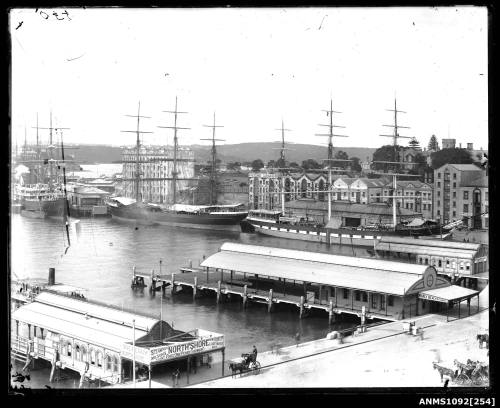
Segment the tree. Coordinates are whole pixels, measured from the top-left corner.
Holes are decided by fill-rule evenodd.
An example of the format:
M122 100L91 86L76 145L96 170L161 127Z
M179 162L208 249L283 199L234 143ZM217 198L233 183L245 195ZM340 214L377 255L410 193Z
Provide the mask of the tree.
M239 170L241 166L241 163L239 162L229 162L227 165L227 169L230 170Z
M439 149L439 145L437 139L435 135L432 135L429 141L428 146L428 150L433 151L438 151Z
M456 148L448 148L437 151L431 154L431 166L434 170L446 164L472 164L474 161L470 154L466 149Z
M275 160L269 160L267 164L268 169L269 168L273 168L276 167L276 163Z
M302 162L302 166L301 166L304 170L317 169L321 168L321 165L313 159L307 159Z
M373 170L387 170L387 169L395 166L395 164L383 163L378 163L376 162L385 161L393 162L400 161L398 156L396 158L395 150L393 145L384 145L376 150L373 154L373 162L371 166ZM398 146L397 145L396 149L398 153L402 147Z
M285 160L284 160L280 158L276 162L276 167L279 168L284 168L286 167L286 163ZM298 167L298 165L295 166Z
M265 166L262 160L260 159L255 159L257 160L252 161L251 166L253 171L258 171Z
M355 172L361 172L362 170L361 164L360 163L360 159L357 157L352 157L351 160L351 170Z
M416 149L420 149L420 145L418 141L414 136L409 142L409 147Z
M289 165L289 167L295 168L299 168L300 166L295 162L291 162Z
M348 160L349 158L348 154L345 152L341 150L340 150L336 152L334 156L335 159L344 160ZM337 167L344 169L346 169L349 165L350 164L349 162L341 161L336 162L334 161L332 165L332 166Z

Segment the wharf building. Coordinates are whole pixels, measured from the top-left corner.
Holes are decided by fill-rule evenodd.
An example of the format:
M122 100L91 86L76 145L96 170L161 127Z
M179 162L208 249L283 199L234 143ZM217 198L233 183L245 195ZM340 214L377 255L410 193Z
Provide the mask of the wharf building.
M122 173L124 181L122 194L126 197L136 198L136 183L133 182L136 176L136 166L137 156L139 157L139 169L141 182L139 183L140 195L144 201L161 204L170 204L173 196L172 190L173 186L172 181L164 178L172 178L174 151L173 147L167 146L141 146L138 155L136 147L127 148L123 149L122 154L123 169ZM182 201L182 192L187 190L197 182L183 179L193 179L195 174L194 167L194 152L190 149L186 147L179 147L177 153L177 190Z
M435 218L440 220L445 224L450 222L463 220L464 224L472 229L480 229L487 230L489 227L489 216L488 177L485 171L473 164L446 164L434 171L435 211Z
M150 379L157 372L163 372L172 363L186 362L187 376L192 366L201 364L211 353L221 353L224 361L224 335L199 329L188 332L177 330L164 321L130 312L106 305L42 290L33 300L12 311L11 356L25 362L25 368L39 360L51 363L51 371L49 381L53 381L59 370L66 369L73 371L80 375L80 386L89 381L112 384L121 383L136 379Z
M107 191L98 188L77 184L68 184L66 187L68 200L71 210L75 212L78 215L83 216L87 215L92 216L103 215L107 215L107 207L104 200L112 194Z
M218 303L227 297L240 296L245 306L249 301L266 304L270 313L279 304L299 307L300 318L314 310L327 312L331 323L342 313L369 319L394 321L412 318L429 313L447 313L456 306L455 311L460 319L460 304L465 300L467 304L467 313L471 314L471 299L480 293L473 289L451 284L450 278L438 274L435 267L428 265L404 263L378 259L371 259L233 243L224 243L218 252L205 259L201 264L204 271L184 273L164 279L164 283L171 285L174 291L190 289L195 297L208 292L216 292Z

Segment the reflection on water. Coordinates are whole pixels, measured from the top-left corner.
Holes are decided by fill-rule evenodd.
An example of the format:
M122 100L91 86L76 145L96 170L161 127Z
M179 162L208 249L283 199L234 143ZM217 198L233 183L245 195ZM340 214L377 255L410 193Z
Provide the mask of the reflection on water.
M190 259L195 267L204 256L212 255L225 241L350 255L369 256L365 249L333 246L261 236L256 234L199 230L160 226L143 226L119 222L109 218L80 219L81 230L78 239L73 238L71 246L65 255L65 232L60 219L32 219L13 214L11 220L11 270L14 279L25 277L47 279L49 267L56 267L56 281L85 288L89 298L113 304L160 317L160 294L150 294L148 290L132 291L130 287L133 267L142 272L160 271L160 258L162 273L179 272L179 267L188 265ZM294 333L301 332L302 341L323 338L330 329L326 313L314 315L299 320L298 309L279 306L269 314L265 305L251 303L246 312L239 301L217 304L214 297L201 298L193 301L191 295L178 294L172 298L167 290L163 300L163 319L174 324L175 328L188 331L198 327L225 334L226 343L226 357L231 358L250 351L254 344L261 350L268 350L273 343L294 344ZM345 325L350 323L344 322L335 325Z

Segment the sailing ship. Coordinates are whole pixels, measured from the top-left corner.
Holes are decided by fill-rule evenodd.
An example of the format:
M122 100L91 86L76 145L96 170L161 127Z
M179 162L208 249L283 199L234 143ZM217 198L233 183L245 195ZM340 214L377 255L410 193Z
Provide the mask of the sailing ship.
M193 205L178 202L178 193L177 188L178 181L199 180L192 177L179 177L178 162L188 160L178 158L179 148L178 144L177 129L188 129L177 126L177 115L182 112L177 111L177 97L174 111L165 111L174 114L174 126L158 126L162 128L174 129L173 158L162 157L155 160L173 163L169 178L157 176L150 178L141 177L141 164L145 161L140 159L139 153L141 146L140 133L152 133L139 130L139 119L146 117L140 115L140 102L137 115L127 115L137 118L137 130L125 132L136 132L136 152L134 177L130 180L134 182L135 198L115 196L109 197L106 202L110 213L112 217L121 220L130 220L147 224L155 224L179 227L215 230L227 230L240 231L240 223L248 214L242 203L235 203L223 205L217 204L216 183L216 145L215 130L219 126L215 125L215 112L213 125L204 125L213 129L212 138L203 140L210 140L212 144L211 153L212 157L209 182L210 192L210 205ZM172 182L171 195L171 203L147 202L141 199L141 183L158 181L167 180Z
M317 136L329 136L327 165L328 177L328 185L327 190L311 191L320 194L328 193L328 223L320 223L285 213L285 194L294 194L294 192L286 192L284 188L287 169L282 172L283 179L281 193L281 210L273 209L251 209L248 216L241 224L242 232L254 232L275 237L332 244L345 244L357 246L373 246L376 240L384 236L410 236L414 237L435 235L439 233L441 228L438 222L415 216L414 218L405 222L401 221L401 211L397 206L394 199L399 197L394 195L397 188L396 173L382 173L384 176L393 176L392 190L394 194L384 197L392 199L392 224L384 224L378 223L354 227L346 226L342 227L337 220L332 220L332 175L333 169L331 163L339 161L351 161L342 159L334 159L332 137L347 137L333 134L333 127L343 127L333 125L333 113L340 113L333 110L331 100L330 109L326 111L331 123L321 126L329 126L329 133ZM397 140L400 136L398 132L397 115L398 111L395 99L394 114L394 125L385 125L394 127L394 133L390 135L380 135L392 137L394 146L397 152ZM368 211L373 207L378 207L376 211L387 209L387 204L353 204ZM284 161L284 136L283 138L281 160ZM399 161L384 162L393 165L400 165Z
M13 203L21 207L21 214L28 217L37 218L43 218L47 216L52 216L63 217L65 209L65 198L62 184L58 174L58 170L66 165L66 159L59 160L55 158L55 151L57 147L53 142L53 131L59 132L68 128L56 127L52 127L52 113L50 116L50 126L46 128L38 126L38 115L37 118L37 144L34 150L29 148L25 138L25 145L21 157L16 158L17 164L26 166L28 173L18 176L18 182L14 184L13 195ZM38 129L45 129L49 130L49 144L43 153L39 142Z

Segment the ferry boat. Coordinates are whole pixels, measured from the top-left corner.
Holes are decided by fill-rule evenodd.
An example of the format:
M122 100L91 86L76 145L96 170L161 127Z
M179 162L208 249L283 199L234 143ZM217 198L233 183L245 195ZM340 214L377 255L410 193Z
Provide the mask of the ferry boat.
M330 223L323 225L292 216L285 216L282 211L276 210L250 210L248 216L240 225L243 232L254 232L275 237L332 244L373 247L375 241L383 236L409 236L414 237L434 235L440 233L440 225L435 221L416 218L407 224L400 223L394 228L390 225L368 225L356 227L332 227Z

